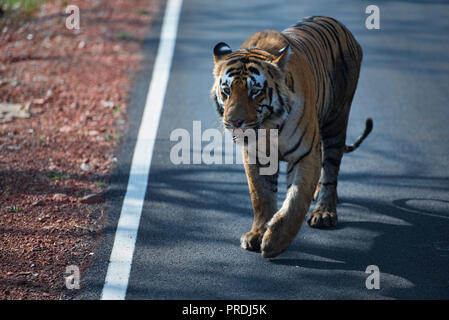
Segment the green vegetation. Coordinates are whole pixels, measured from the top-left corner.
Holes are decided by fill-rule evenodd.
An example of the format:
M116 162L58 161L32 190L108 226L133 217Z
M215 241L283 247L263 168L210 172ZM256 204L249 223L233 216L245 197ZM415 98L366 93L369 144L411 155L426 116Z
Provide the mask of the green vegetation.
M9 193L11 191L11 187L10 186L6 186L3 191L5 193Z
M104 181L100 181L96 183L96 187L100 189L103 189L107 187L107 183L103 182Z
M71 177L68 175L66 175L61 172L54 171L50 171L48 174L48 175L52 181L60 181L69 179Z
M16 205L12 206L8 208L8 212L13 213L17 213L23 211L23 209L18 207L19 206L14 206Z
M113 114L117 115L118 114L121 112L121 106L114 106L113 110Z
M0 0L0 25L4 25L10 23L19 22L27 19L33 16L38 10L43 3L48 0Z
M151 13L151 12L145 9L137 8L139 9L135 9L135 11L137 14L144 15L150 15Z
M105 139L108 141L119 141L121 137L121 135L119 134L115 134L111 132L107 131L105 131L104 134Z
M125 32L122 32L118 34L117 37L118 40L125 41L131 40L133 37L129 34Z

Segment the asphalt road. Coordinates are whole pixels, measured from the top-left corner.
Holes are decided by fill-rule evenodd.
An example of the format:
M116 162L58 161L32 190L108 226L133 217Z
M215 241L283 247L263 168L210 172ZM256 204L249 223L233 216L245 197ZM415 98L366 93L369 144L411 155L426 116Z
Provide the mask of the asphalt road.
M449 3L442 1L344 1L307 1L285 0L275 2L266 0L236 1L185 0L183 4L174 59L151 166L151 171L133 261L126 299L410 299L449 298L449 68ZM212 47L223 40L236 49L247 36L264 29L282 30L307 15L328 15L340 20L352 31L363 48L364 58L358 88L353 102L348 131L348 142L353 142L362 131L366 116L374 118L374 131L358 150L344 157L339 180L339 226L333 230L315 230L304 224L289 250L272 260L265 260L257 253L245 251L239 247L239 237L251 228L252 210L243 165L175 165L170 162L170 149L176 143L169 140L173 129L182 128L192 132L193 121L201 121L202 130L221 127L208 93L212 84ZM109 213L106 229L93 265L86 278L82 298L95 299L100 296L117 219L125 190L130 161L148 83L160 25L156 24L145 50L148 60L136 86L131 103L130 130L122 149L109 197ZM367 30L365 8L373 3L380 7L380 30ZM377 265L380 271L380 289L368 290L365 285L368 265ZM279 205L285 194L285 166L281 166Z

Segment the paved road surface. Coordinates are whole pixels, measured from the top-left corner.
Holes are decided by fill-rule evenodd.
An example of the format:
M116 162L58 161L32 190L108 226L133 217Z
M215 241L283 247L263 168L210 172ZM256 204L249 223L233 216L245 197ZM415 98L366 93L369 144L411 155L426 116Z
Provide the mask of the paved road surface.
M344 6L338 1L307 1L285 0L275 2L267 0L237 1L186 0L183 4L175 53L151 168L151 172L137 240L126 299L346 299L449 298L449 72L449 3L442 1L353 1ZM359 84L353 104L348 132L348 142L353 141L363 130L365 117L374 118L374 131L357 151L343 158L339 188L339 226L332 230L316 230L304 225L288 251L271 261L262 259L259 254L241 250L238 238L251 227L252 211L243 165L173 165L169 159L170 149L175 143L168 140L173 129L184 128L191 132L193 121L200 120L203 129L220 127L214 107L209 98L209 90L212 83L212 48L218 41L225 41L236 49L248 35L266 28L282 30L306 15L329 15L343 22L355 35L364 50L364 58ZM131 128L120 157L120 166L115 175L111 192L108 225L93 267L87 277L83 298L96 299L100 296L116 222L126 186L129 164L153 62L149 58L132 100ZM381 9L381 30L366 30L365 25L365 7L376 3ZM368 290L365 286L367 265L377 265L381 271L380 290ZM148 56L154 55L159 26L155 27L147 45ZM281 167L279 204L285 194L285 167Z

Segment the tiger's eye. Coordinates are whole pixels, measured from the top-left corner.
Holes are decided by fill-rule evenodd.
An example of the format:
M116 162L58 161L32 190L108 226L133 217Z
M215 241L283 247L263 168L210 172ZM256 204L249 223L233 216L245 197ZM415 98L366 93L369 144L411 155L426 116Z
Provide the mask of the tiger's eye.
M225 94L229 95L230 93L230 89L228 88L224 88L223 91Z

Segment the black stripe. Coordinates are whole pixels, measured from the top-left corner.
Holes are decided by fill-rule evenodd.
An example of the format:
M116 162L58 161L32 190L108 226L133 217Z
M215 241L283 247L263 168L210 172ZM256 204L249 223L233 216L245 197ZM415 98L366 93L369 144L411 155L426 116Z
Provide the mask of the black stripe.
M284 154L283 155L284 158L288 155L297 150L300 146L303 138L307 132L307 129L310 123L310 122L306 125L305 129L297 143L296 143L294 147L289 150Z
M268 84L267 81L268 80L265 80L263 85L263 89L262 87L261 92L266 93L266 89Z
M285 122L282 122L280 126L279 128L278 126L279 131L279 135L281 133L285 124Z
M292 74L290 73L291 88L290 88L293 93L295 93L294 86L294 80Z
M315 128L314 136L310 147L307 152L306 152L302 155L299 158L293 165L292 167L287 174L289 174L298 163L307 156L309 155L313 147L316 135L316 130Z
M307 34L312 38L314 39L316 38L311 32L304 28L306 26L308 26L304 24L300 30L301 31Z
M227 66L228 64L228 66L236 63L240 61L240 58L236 58L238 59L233 59L228 61L226 64Z
M326 94L326 90L324 78L323 80L322 78L320 91L318 91L318 97L321 97L323 100L320 105L324 105Z
M248 69L253 73L257 75L260 75L260 72L255 68L250 66Z
M297 125L290 136L288 137L291 138L301 124L305 114L305 109L303 109L303 111L297 124Z
M338 45L339 54L337 55L340 57L339 62L340 60L343 65L344 71L342 74L342 76L344 83L344 87L347 87L348 81L346 76L347 76L348 67L346 62L344 58L342 47L340 39L338 35L338 31L336 30L334 26L327 21L324 20L323 23L324 23L330 27L335 33L336 37L336 42Z
M279 88L277 84L275 84L276 93L277 93L279 100L279 101L282 107L283 105L284 107L284 102L280 94L280 92Z
M339 32L338 31L332 23L326 20L324 20L320 21L321 26L322 25L324 24L328 26L330 27L328 28L331 28L334 34L337 38L338 39Z
M235 59L238 60L240 62L245 64L252 63L260 65L260 62L256 60L254 60L247 58L241 58L239 59Z
M328 34L329 35L330 35L334 43L337 43L337 40L335 34L325 25L321 23L322 24L318 24L318 26L322 27Z
M318 50L311 41L305 37L302 37L301 41L302 40L306 46L305 52L309 52L308 57L309 59L312 64L312 69L316 71L317 72L315 72L318 77L317 81L321 81L320 77L321 75L318 71L321 64L318 60L317 52L319 54L320 51L318 47Z
M217 109L217 113L218 112L220 116L223 116L224 111L222 107L219 103L217 97L217 95L214 95L214 100L216 104Z
M275 112L275 113L276 116L280 116L284 113L284 109L282 108L277 108Z
M267 56L262 54L263 53L258 53L253 51L247 50L247 56L250 58L254 58L262 60L266 60L268 58Z
M335 65L335 62L334 55L331 42L327 35L320 30L319 29L318 27L315 27L311 25L308 24L304 26L306 26L310 28L319 34L319 35L323 40L324 43L328 46L332 60L332 65ZM322 26L320 25L318 24L318 26Z
M339 36L338 36L339 34L335 27L327 21L325 20L323 20L323 23L325 23L331 27L335 33L336 37L336 43L338 44L339 50L339 56L341 57L341 61L343 62L345 70L347 71L348 69L346 62L343 58L343 52L341 42Z
M283 114L285 105L284 101L281 96L279 88L277 84L275 84L275 88L279 99L279 102L281 106L281 108L277 108L275 113L277 116L281 116L279 115Z

